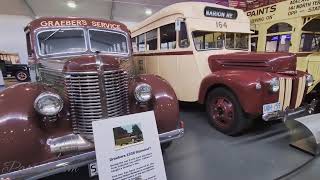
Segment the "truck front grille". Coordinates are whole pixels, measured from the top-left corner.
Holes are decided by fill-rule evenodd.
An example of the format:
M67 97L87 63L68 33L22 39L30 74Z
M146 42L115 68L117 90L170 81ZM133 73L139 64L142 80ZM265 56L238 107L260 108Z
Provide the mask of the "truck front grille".
M119 70L113 71L106 71L101 77L97 72L87 73L68 73L65 77L65 82L70 105L70 110L72 121L73 126L73 130L75 134L80 134L89 139L92 139L93 130L92 129L92 122L95 121L106 118L120 116L128 113L129 109L128 102L128 82L127 73L123 71ZM104 85L100 83L101 78L105 79L104 80L105 84ZM103 103L104 99L106 101L107 107L103 107Z
M281 109L284 110L289 107L296 108L300 106L301 105L304 94L306 81L306 77L304 75L303 77L297 78L282 78L284 77L279 78L280 82L279 98L280 106L281 104Z

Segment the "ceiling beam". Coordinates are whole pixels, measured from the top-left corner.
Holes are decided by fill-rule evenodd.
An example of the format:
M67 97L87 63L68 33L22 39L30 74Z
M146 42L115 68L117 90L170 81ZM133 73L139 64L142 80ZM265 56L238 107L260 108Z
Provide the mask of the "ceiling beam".
M28 8L31 12L33 16L32 18L35 18L33 19L37 18L37 16L33 9L32 8L29 3L28 0L23 0L23 1Z

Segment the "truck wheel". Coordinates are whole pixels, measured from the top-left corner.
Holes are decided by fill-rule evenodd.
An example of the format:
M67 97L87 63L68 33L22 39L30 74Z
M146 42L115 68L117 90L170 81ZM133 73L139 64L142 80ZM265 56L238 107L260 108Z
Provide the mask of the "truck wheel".
M23 71L18 71L17 73L16 71L15 77L17 80L17 81L21 82L25 82L29 80L29 76L27 72Z
M251 123L250 119L246 118L241 106L236 97L232 92L224 88L218 88L211 91L208 95L206 103L206 109L209 116L209 123L219 131L225 134L233 136L233 135L237 135L245 130L250 127Z

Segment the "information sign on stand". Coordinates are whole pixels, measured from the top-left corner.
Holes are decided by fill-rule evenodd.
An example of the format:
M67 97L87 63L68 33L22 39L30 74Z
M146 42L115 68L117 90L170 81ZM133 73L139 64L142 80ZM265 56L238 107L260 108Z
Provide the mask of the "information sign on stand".
M0 90L1 92L4 88L5 90L5 85L3 76L1 70L0 71Z
M98 168L99 179L106 180L118 180L122 179L131 180L166 180L166 176L160 143L154 114L153 110L148 112L135 114L113 118L111 118L105 121L99 121L93 122L93 127L96 153Z

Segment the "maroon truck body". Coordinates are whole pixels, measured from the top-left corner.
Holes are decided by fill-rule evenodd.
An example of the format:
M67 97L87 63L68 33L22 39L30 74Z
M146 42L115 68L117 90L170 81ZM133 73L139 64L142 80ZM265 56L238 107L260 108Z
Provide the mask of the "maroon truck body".
M41 18L33 21L26 27L27 39L31 70L35 71L36 82L19 84L8 88L0 93L0 141L2 152L0 159L0 177L22 178L33 177L33 171L43 175L58 172L68 169L67 167L53 169L40 168L40 166L54 165L55 162L66 162L72 164L75 159L79 160L84 159L82 163L75 163L76 166L94 160L94 153L88 154L94 150L91 121L153 110L155 115L161 142L166 143L183 135L183 126L179 119L179 107L175 93L168 83L159 77L152 75L137 75L132 71L130 34L126 26L118 22L85 18ZM68 53L56 55L41 55L37 35L41 32L49 30L74 29L72 28L82 29L86 33L90 29L122 34L127 38L128 54L120 55L103 52L93 52L89 47L85 52L77 53ZM34 103L37 97L44 92L50 92L59 95L63 100L63 108L56 116L45 116L40 114L35 110ZM135 97L136 87L143 83L150 85L152 89L152 98L146 102L139 102ZM77 140L86 141L85 148L76 143L71 147L63 147L57 150L53 150L54 143L68 136L74 138L68 142L65 138L62 142L72 143ZM35 170L29 167L36 167Z

